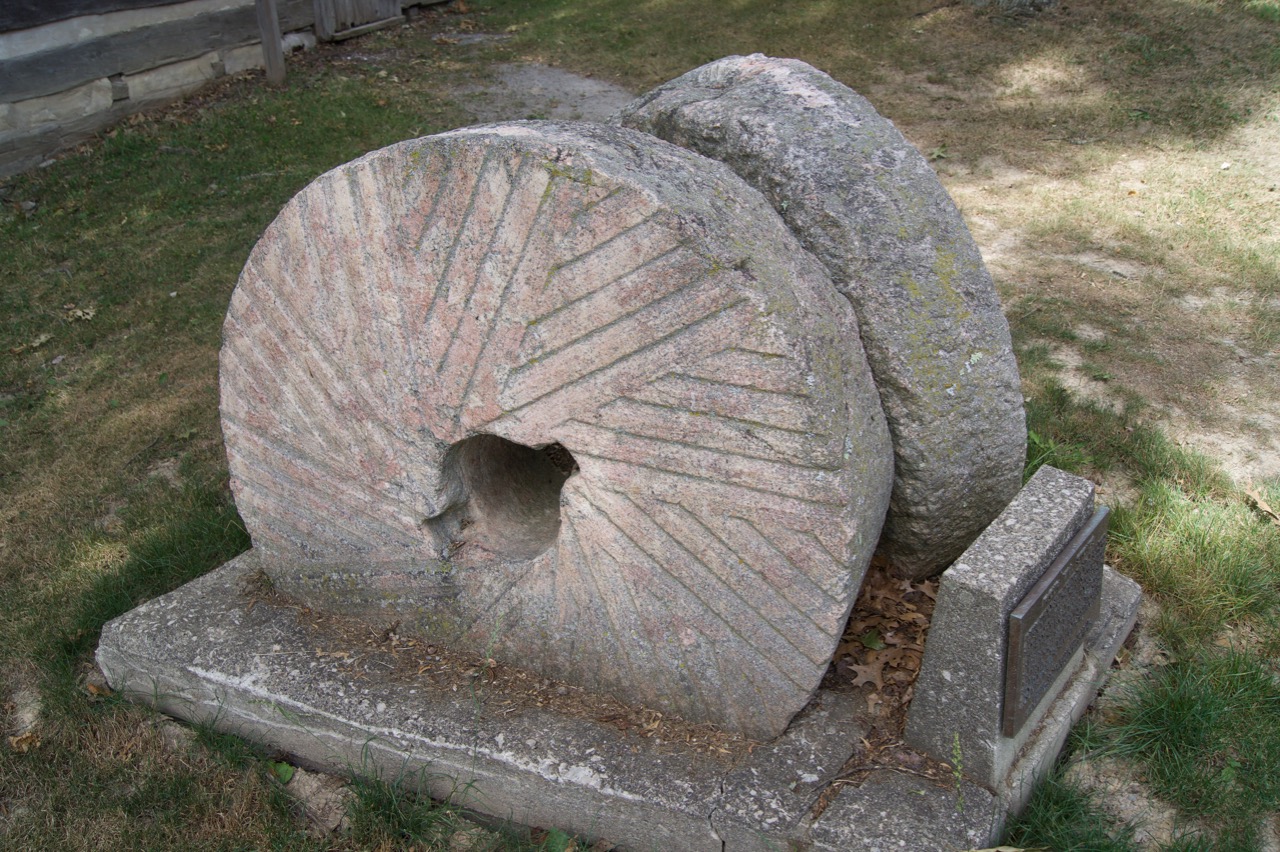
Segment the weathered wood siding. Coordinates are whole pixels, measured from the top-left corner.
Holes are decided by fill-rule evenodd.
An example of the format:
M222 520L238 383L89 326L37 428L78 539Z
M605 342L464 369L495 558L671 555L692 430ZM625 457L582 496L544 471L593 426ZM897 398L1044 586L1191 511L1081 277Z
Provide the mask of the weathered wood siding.
M219 76L263 65L262 29L254 0L4 0L0 0L0 151L0 178L37 164L59 148L74 144L131 113L187 95ZM275 0L282 32L310 29L314 21L314 0Z
M321 40L334 40L365 31L368 25L377 25L402 15L402 0L315 0L315 26L317 38Z
M131 74L202 55L210 51L261 40L254 4L118 33L84 42L66 45L0 62L0 99L12 102L58 93L92 80L122 74ZM277 0L282 31L296 30L312 25L312 0Z
M131 113L184 96L220 76L263 66L262 26L253 0L0 0L0 178L37 164L58 149L80 141ZM274 0L281 33L315 29L320 39L343 39L403 20L404 6L433 5L444 0Z
M61 20L66 20L90 14L102 14L117 11L161 6L171 4L174 0L3 0L0 4L0 32L30 28Z

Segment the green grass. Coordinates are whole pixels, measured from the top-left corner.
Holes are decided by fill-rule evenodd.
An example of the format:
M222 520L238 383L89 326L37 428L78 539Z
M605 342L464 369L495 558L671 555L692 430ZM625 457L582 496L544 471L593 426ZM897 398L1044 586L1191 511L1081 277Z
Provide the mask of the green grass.
M130 610L140 603L201 575L248 548L249 539L226 490L193 486L171 496L162 524L151 529L131 546L129 557L117 571L98 573L80 595L77 606L66 613L69 624L57 628L64 638L58 644L67 661L78 659L96 646L98 629L107 621ZM149 515L147 521L156 521L155 515Z
M1186 824L1184 835L1168 849L1258 850L1260 819L1280 810L1280 778L1280 670L1274 658L1280 639L1280 531L1209 458L1172 444L1160 432L1132 418L1079 400L1047 376L1028 399L1029 434L1028 472L1044 462L1090 476L1125 475L1137 488L1136 499L1116 505L1107 560L1138 580L1162 605L1162 618L1155 628L1176 662L1134 683L1123 696L1117 718L1086 721L1077 732L1076 755L1119 754L1143 767L1143 779L1160 798L1173 804ZM1058 774L1044 782L1005 838L1011 843L1055 849L1133 849L1126 827L1114 825L1091 804L1089 796ZM1280 499L1280 482L1256 486L1268 505ZM1222 643L1241 648L1223 651Z
M1266 22L1275 24L1280 22L1280 4L1274 0L1246 0L1243 4L1244 9Z
M289 197L322 172L378 146L466 123L451 93L460 80L508 57L541 58L642 90L718 56L756 51L805 59L862 92L927 152L972 221L983 219L1025 244L999 275L1026 384L1030 472L1046 463L1122 487L1117 490L1109 561L1141 582L1165 610L1159 632L1174 662L1139 682L1114 716L1087 721L1076 753L1113 750L1142 766L1146 783L1178 807L1189 824L1222 814L1223 830L1174 840L1171 848L1257 848L1257 818L1277 809L1275 664L1280 648L1280 534L1214 460L1172 442L1159 425L1161 406L1173 401L1209 414L1214 404L1194 385L1222 378L1213 352L1184 363L1165 356L1226 335L1260 358L1280 341L1280 234L1267 170L1235 161L1237 138L1279 121L1280 5L1272 0L1149 0L1131 5L1082 0L1026 18L974 13L962 4L744 0L694 4L663 0L470 0L474 27L514 33L508 45L470 49L434 42L429 27L378 33L291 67L288 87L272 91L255 79L233 81L177 110L134 119L51 166L16 178L0 214L0 600L0 687L37 686L43 701L39 747L25 754L0 747L0 844L16 848L437 848L462 824L458 808L417 798L396 779L359 781L348 837L314 840L303 832L265 754L209 727L175 750L143 710L86 692L82 682L99 632L106 620L215 566L248 545L228 493L217 414L216 357L226 304L251 245ZM1132 828L1111 823L1091 797L1055 775L1009 832L1012 843L1058 849L1134 849ZM1065 389L1062 348L1080 349L1085 377L1104 386L1114 406L1089 401ZM564 850L565 834L499 832L501 848ZM1146 270L1123 280L1072 259L1083 252L1131 261ZM1218 288L1229 297L1191 317L1177 303ZM1258 484L1268 503L1280 507L1280 482Z
M1274 524L1252 506L1244 490L1233 483L1209 457L1173 444L1159 431L1137 417L1079 400L1049 377L1027 396L1029 439L1027 476L1044 463L1083 475L1103 478L1119 473L1135 486L1136 496L1115 506L1108 557L1164 604L1167 639L1172 642L1206 641L1232 625L1248 625L1260 632L1266 648L1275 646L1280 610L1280 537ZM1266 503L1280 502L1280 482L1257 485Z
M1077 787L1063 780L1058 772L1037 785L1025 809L1006 829L1004 842L1021 848L1053 850L1076 850L1092 852L1134 852L1138 847L1132 840L1133 828L1119 825L1102 813L1094 799Z
M784 5L762 0L691 4L668 0L479 0L475 5L490 12L495 28L516 27L518 47L556 63L626 79L643 90L720 56L757 52L804 59L859 90L884 81L891 69L928 74L935 80L958 74L981 78L1030 59L1051 55L1086 70L1102 96L1067 107L1032 98L1008 108L1009 124L1031 123L1084 137L1130 124L1135 110L1156 126L1197 139L1218 137L1247 118L1268 90L1263 72L1269 68L1275 41L1258 20L1273 22L1274 2L1249 3L1233 8L1207 1L1156 0L1140 4L1078 4L1043 15L1013 19L978 15L978 26L952 27L955 18L976 16L966 11L936 13L940 4L924 2L854 4L830 0Z
M355 801L350 813L353 840L358 844L373 847L382 846L420 845L429 848L444 848L452 836L467 825L459 810L434 801L425 796L414 795L408 786L400 782L375 778L360 778L353 785ZM493 849L494 845L481 843L478 850Z
M1254 849L1259 842L1259 816L1280 810L1280 689L1275 661L1247 653L1205 651L1174 663L1134 687L1118 720L1104 732L1106 750L1139 762L1152 789L1187 818L1211 826L1219 848Z
M1267 628L1280 608L1280 538L1274 526L1252 509L1238 491L1219 498L1186 490L1166 480L1153 480L1144 485L1136 504L1121 507L1114 520L1112 554L1144 587L1161 598L1168 613L1179 617L1182 632L1207 639L1232 624L1256 624Z
M27 754L0 753L0 787L5 793L4 846L13 849L244 849L245 838L253 838L253 848L317 849L289 818L289 802L258 767L226 767L197 745L176 754L164 746L147 712L107 700L78 707L73 720L54 715L43 723L41 746Z
M435 801L416 792L412 779L370 777L356 777L352 785L354 799L348 812L351 825L349 840L358 848L389 848L448 849L452 839L461 832L466 838L468 852L499 852L503 850L519 850L523 852L569 852L580 847L572 836L558 829L532 829L497 823L487 818L483 827L467 819L463 809L469 790L459 790L446 802Z

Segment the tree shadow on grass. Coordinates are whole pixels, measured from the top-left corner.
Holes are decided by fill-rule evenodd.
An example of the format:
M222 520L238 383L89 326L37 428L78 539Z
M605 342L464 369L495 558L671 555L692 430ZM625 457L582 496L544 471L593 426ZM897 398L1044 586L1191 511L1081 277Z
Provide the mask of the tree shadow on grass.
M1273 90L1280 71L1280 1L1218 2L1155 1L1122 5L1101 0L1072 0L1033 15L1007 16L944 0L888 4L871 0L823 0L802 4L779 4L772 0L693 4L662 0L551 0L537 4L536 16L520 0L482 0L505 23L519 20L519 42L573 68L610 73L639 88L647 88L721 56L757 52L805 60L858 90L872 88L887 75L920 75L918 88L936 111L961 102L968 110L997 108L1001 120L1011 125L1052 130L1070 141L1133 127L1196 140L1215 137L1242 123ZM1047 69L1070 79L1048 81L1046 92L1037 87L1036 72ZM998 91L1016 93L1025 81L1025 97L1001 104L991 98ZM877 99L879 109L897 119L898 105Z
M148 600L168 592L227 561L248 548L251 542L226 487L188 486L176 500L166 521L132 548L128 559L116 570L98 577L77 599L66 601L65 618L49 625L48 655L43 662L57 687L74 690L77 669L97 643L103 624Z

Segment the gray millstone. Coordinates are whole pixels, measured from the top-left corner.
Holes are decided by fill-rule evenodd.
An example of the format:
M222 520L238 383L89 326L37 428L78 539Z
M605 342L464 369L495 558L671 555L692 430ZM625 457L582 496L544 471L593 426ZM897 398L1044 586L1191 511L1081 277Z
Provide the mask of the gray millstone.
M515 123L467 129L390 146L321 176L288 204L253 250L230 304L221 356L222 420L236 502L266 571L278 589L323 610L342 612L658 709L762 738L778 736L819 686L880 533L893 479L889 436L859 339L854 312L764 199L724 166L642 133L606 125Z
M726 163L768 198L807 249L824 262L837 288L852 301L892 436L896 460L895 484L881 549L898 574L925 577L951 563L1018 492L1025 455L1025 424L1020 384L1006 320L977 248L952 201L921 154L861 96L803 62L753 55L712 62L652 91L625 108L615 120Z

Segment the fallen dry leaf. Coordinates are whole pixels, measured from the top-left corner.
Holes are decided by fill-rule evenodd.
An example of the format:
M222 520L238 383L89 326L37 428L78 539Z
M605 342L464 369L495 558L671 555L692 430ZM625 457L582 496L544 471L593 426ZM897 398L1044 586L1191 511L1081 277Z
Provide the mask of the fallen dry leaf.
M41 742L39 735L33 731L28 732L17 736L12 736L8 737L8 744L13 751L20 753L27 753L31 750L40 746Z
M878 690L883 688L883 662L877 661L867 665L852 665L847 668L853 672L852 685L858 687L868 684L872 685Z
M45 333L38 336L30 342L9 349L10 354L19 354L29 349L35 350L52 339L52 334Z
M847 656L852 656L856 654L862 646L861 643L847 642L842 642L838 647L835 655L837 658Z
M1250 502L1260 513L1269 518L1274 525L1280 526L1280 514L1267 503L1259 491L1251 487L1246 487L1245 492Z

